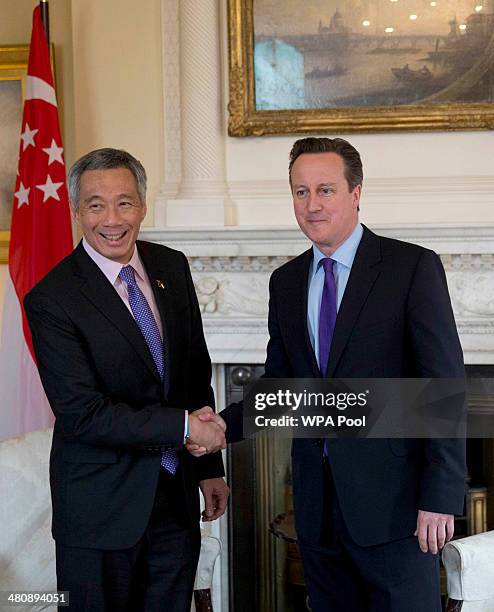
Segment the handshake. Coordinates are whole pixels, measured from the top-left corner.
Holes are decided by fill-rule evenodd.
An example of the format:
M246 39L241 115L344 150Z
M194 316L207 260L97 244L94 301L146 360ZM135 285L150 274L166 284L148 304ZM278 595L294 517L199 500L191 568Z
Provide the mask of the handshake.
M214 412L212 408L208 406L204 407L189 414L188 418L189 428L189 435L186 444L186 448L194 457L199 457L207 453L213 453L226 448L226 441L225 437L226 425L223 419Z

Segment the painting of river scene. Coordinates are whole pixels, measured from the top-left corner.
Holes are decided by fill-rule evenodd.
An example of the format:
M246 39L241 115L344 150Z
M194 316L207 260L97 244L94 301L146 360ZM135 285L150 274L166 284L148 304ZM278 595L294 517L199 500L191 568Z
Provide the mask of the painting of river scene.
M255 110L356 108L469 103L492 103L494 99L494 0L253 0Z
M0 140L2 147L0 154L0 231L9 229L10 225L12 206L14 196L17 168L19 145L19 136L21 132L22 108L21 80L2 80L0 74Z

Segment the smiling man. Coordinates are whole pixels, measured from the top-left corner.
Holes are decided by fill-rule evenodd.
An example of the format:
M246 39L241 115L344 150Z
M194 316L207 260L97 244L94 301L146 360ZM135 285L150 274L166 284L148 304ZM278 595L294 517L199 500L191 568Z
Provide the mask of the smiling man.
M269 330L265 375L269 378L415 378L460 378L464 376L463 358L449 298L444 270L436 253L416 245L380 237L361 224L358 215L363 176L360 154L344 139L306 138L296 141L290 153L289 174L295 215L301 229L313 244L309 250L275 271L270 279ZM462 440L298 439L293 441L292 458L295 523L312 611L318 612L441 612L438 551L453 535L454 513L462 513L465 487L465 446ZM227 423L227 441L242 439L242 404L235 404L220 413Z
M138 192L135 178L130 170L124 167L120 168L86 171L81 175L79 183L79 206L74 208L74 218L80 226L87 244L104 257L123 264L128 264L135 250L135 245L141 224L146 214L146 205L142 202Z
M53 511L52 530L56 543L58 589L69 591L71 611L189 611L200 544L198 489L205 498L205 520L214 520L224 512L228 496L221 457L217 451L226 445L221 421L201 422L195 411L214 402L211 386L211 365L202 330L201 317L187 261L183 253L158 245L136 240L145 215L146 175L141 163L125 151L102 149L87 154L75 163L69 172L69 193L73 214L83 233L82 243L26 296L25 304L41 378L56 419L51 453L50 474ZM197 459L183 449L187 438L210 453Z

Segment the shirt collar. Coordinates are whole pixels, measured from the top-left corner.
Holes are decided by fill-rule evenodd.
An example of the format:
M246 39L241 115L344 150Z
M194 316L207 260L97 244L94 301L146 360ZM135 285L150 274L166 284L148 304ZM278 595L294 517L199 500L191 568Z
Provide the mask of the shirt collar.
M83 247L87 253L100 269L112 285L114 286L121 270L124 266L120 263L105 257L97 251L83 237ZM138 249L134 247L133 255L127 265L131 265L137 274L142 280L146 279L144 267L138 253Z
M339 264L348 268L352 267L356 252L363 234L363 226L358 222L356 226L350 235L343 244L342 243L330 257ZM313 243L313 274L315 274L322 259L327 258L327 256Z

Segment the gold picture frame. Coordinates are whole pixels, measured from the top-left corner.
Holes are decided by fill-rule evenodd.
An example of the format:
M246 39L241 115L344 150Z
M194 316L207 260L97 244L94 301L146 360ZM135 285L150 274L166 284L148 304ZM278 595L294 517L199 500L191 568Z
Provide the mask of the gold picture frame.
M7 264L8 262L9 245L10 237L10 231L6 230L0 230L0 264Z
M494 104L487 102L454 102L442 103L435 93L435 102L418 103L389 106L346 106L327 108L295 108L259 109L256 105L256 78L254 62L254 0L228 0L229 84L229 113L228 132L230 136L258 136L274 134L317 133L330 132L335 133L366 132L479 130L494 129ZM494 33L484 52L492 59L484 58L485 68L493 79L492 66L494 62ZM401 78L408 76L418 79L428 77L426 65L422 70L410 70L407 63L401 70ZM317 71L325 72L317 67L312 69L312 74L302 73L305 84L308 76L318 77ZM332 27L324 27L320 21L320 30L330 31ZM447 45L447 37L443 36L441 44ZM436 54L442 52L443 46L438 48L436 43ZM396 65L404 61L397 58ZM330 75L329 66L325 71ZM422 59L433 61L428 57ZM273 33L273 41L277 33Z

